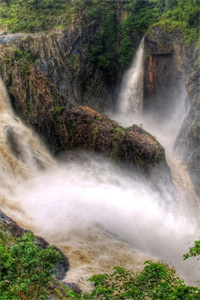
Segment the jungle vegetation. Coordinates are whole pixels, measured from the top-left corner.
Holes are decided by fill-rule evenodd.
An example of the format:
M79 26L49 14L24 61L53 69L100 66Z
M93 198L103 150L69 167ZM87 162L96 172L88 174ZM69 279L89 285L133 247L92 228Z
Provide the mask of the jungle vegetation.
M121 65L122 69L126 69L130 64L133 54L133 48L137 47L138 41L145 32L152 26L157 23L172 30L179 29L183 31L185 39L189 42L196 42L199 36L200 8L200 0L134 0L0 0L0 33L8 32L12 33L21 32L27 32L31 33L42 32L48 33L53 30L65 29L74 21L80 26L84 27L93 21L97 21L99 25L97 30L88 46L88 61L94 63L100 68L108 72L112 72L113 61L118 61Z

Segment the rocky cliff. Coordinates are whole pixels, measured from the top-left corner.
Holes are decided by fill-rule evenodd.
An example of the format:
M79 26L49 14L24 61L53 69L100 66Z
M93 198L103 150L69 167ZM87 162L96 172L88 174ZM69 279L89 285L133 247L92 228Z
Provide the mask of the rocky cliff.
M200 73L200 65L199 61L200 53L199 44L189 45L184 42L182 34L180 30L170 31L160 26L154 26L145 37L145 47L146 55L145 68L144 111L153 113L158 121L164 122L164 120L172 118L176 107L180 106L180 101L184 101L185 110L186 116L179 114L179 118L184 118L183 122L177 137L175 145L176 152L180 156L187 166L196 189L197 194L200 195L199 181L200 169L200 161L199 157L200 143L199 133L200 125L199 112L200 94L199 83ZM180 97L184 89L187 91L184 97Z
M20 78L25 81L27 89L22 96L25 102L30 102L34 87L31 86L33 68L41 73L51 85L55 87L58 97L62 97L64 100L77 105L87 105L99 111L109 109L113 109L114 105L114 85L119 72L118 67L114 65L112 75L112 83L106 78L106 74L101 68L97 68L96 65L88 61L87 57L92 39L99 25L97 21L93 21L87 26L82 27L74 21L68 29L64 31L56 30L48 34L9 34L0 36L1 66L1 74L8 87L11 96L15 97L15 92L11 87L13 80L13 76Z

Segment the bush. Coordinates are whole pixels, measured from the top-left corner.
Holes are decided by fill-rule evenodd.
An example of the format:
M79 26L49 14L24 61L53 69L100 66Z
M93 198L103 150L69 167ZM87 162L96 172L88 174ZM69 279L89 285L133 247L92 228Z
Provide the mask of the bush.
M35 243L35 238L32 232L29 232L24 234L21 238L18 238L16 244L12 245L7 245L5 242L5 237L1 233L0 240L0 257L0 299L5 300L25 299L28 300L45 299L46 289L51 280L52 274L54 274L56 270L56 266L61 258L61 254L51 246L41 251Z
M127 299L142 300L146 299L157 300L167 300L188 299L195 300L200 299L200 291L197 287L186 286L182 280L177 276L175 270L166 264L158 262L146 261L144 270L140 274L136 274L132 271L128 271L120 267L114 267L114 273L110 275L106 274L96 275L89 280L94 283L95 288L91 294L83 294L81 299L88 300L114 299L123 300Z

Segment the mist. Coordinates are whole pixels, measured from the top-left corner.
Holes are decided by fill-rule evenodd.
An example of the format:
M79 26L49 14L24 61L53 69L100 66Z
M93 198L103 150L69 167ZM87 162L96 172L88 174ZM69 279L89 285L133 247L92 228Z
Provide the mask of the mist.
M14 194L23 209L22 219L26 218L25 222L35 233L44 237L51 243L64 245L68 243L76 248L76 238L81 236L83 246L87 249L88 232L94 228L99 228L97 241L103 239L103 231L109 232L113 239L120 239L134 249L140 250L155 259L163 260L176 267L179 273L189 282L194 283L198 276L191 263L183 262L183 255L198 237L197 222L188 213L188 208L182 209L175 199L170 199L166 202L160 199L160 195L147 186L143 182L139 181L129 172L124 171L100 157L92 158L85 153L72 160L60 163L51 170L38 173L36 177L29 180L26 185L17 185ZM97 250L98 243L93 242L93 251ZM191 269L192 274L187 270Z

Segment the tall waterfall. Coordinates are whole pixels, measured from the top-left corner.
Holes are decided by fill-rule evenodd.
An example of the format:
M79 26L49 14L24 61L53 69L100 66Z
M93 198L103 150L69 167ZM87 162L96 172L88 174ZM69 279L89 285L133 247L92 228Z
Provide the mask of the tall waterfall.
M0 80L0 134L1 142L0 146L1 190L0 206L7 214L24 227L28 228L62 249L69 259L71 267L65 281L78 283L83 290L89 289L87 280L91 275L99 273L112 272L112 268L117 265L136 271L141 270L143 262L151 257L155 259L162 259L174 265L180 274L189 282L195 283L198 276L198 267L195 262L190 260L183 262L182 256L198 237L198 225L195 212L191 207L190 203L185 202L183 207L182 202L171 199L165 204L157 193L127 171L121 169L100 157L92 158L86 154L75 155L62 162L54 160L45 148L40 139L13 114L5 88Z
M143 45L144 39L142 39L142 40L137 51L134 59L130 68L125 74L123 78L121 89L121 90L119 94L118 105L118 109L120 113L131 114L139 114L142 112L143 88L143 61L144 49Z

